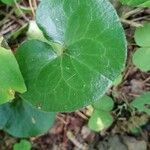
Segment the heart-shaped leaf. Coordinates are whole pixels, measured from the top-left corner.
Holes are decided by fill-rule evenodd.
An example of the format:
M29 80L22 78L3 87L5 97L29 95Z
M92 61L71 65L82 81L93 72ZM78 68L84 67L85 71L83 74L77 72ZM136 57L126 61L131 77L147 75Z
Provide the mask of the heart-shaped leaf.
M150 7L150 0L120 0L123 4L131 6L138 6L141 7L139 6L144 7Z
M26 89L23 78L19 69L19 67L15 58L13 54L10 50L5 49L1 47L0 48L0 104L1 104L13 99L16 91L17 92L23 93L27 90Z
M47 132L48 130L52 125L54 121L55 115L54 113L49 113L43 112L39 110L32 107L31 104L30 104L19 98L17 100L16 98L13 102L4 104L0 106L0 129L2 129L9 133L10 134L16 137L29 137L38 135Z
M64 0L42 0L38 9L37 10L37 22L49 41L50 42L46 43L34 40L25 42L17 51L16 56L18 61L27 86L28 90L23 96L26 100L28 100L34 105L38 107L40 106L43 110L50 111L71 111L87 105L99 99L106 91L119 74L123 68L126 56L126 42L123 29L119 21L119 19L115 11L109 2L105 0L70 0L72 1Z

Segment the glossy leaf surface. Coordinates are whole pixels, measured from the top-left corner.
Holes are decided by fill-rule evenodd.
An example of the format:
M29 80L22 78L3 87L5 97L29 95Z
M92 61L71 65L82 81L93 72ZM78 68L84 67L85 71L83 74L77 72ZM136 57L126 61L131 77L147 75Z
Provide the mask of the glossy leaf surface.
M45 43L34 40L25 42L17 51L16 57L18 61L27 86L28 90L23 97L37 107L40 106L43 110L50 111L72 111L87 105L99 99L106 91L110 86L114 80L120 73L123 68L126 56L126 43L124 33L118 17L115 11L107 0L97 0L93 1L89 0L70 0L72 1L64 0L42 0L37 12L37 23L42 30L49 41L49 43Z
M10 103L7 103L0 106L0 129L2 129L9 133L10 134L16 137L29 137L38 135L47 132L48 130L52 125L54 121L55 115L54 113L49 113L43 112L39 110L34 108L28 103L20 99L15 99L14 102Z
M19 69L19 67L15 58L12 52L11 51L4 48L0 47L0 104L1 104L13 99L15 94L15 92L23 93L27 90L26 89L23 78Z

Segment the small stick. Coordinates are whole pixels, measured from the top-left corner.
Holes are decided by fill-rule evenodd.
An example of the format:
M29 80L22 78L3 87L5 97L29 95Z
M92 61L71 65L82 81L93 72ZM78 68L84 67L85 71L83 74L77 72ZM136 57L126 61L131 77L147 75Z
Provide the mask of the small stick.
M144 10L140 8L138 8L133 10L132 10L126 13L121 17L124 19L126 19L130 17L130 16L140 12Z
M68 139L77 147L82 150L87 150L87 147L86 146L81 144L75 137L71 131L68 131L67 134Z
M135 21L128 20L121 18L121 20L120 18L121 22L129 25L135 27L143 27L143 25L139 23L133 22Z
M61 116L60 118L57 114L56 118L62 122L63 124L67 125L68 124Z
M149 81L150 79L150 77L149 77L142 82L145 83Z
M33 18L35 18L35 14L34 9L32 4L32 0L29 0L29 5L31 9L33 16Z
M28 19L20 8L16 0L14 0L16 8L18 9L24 19L28 22L29 22L29 19Z
M77 111L75 112L82 118L86 120L88 120L88 118L89 117L85 116L85 114L81 113L83 112Z

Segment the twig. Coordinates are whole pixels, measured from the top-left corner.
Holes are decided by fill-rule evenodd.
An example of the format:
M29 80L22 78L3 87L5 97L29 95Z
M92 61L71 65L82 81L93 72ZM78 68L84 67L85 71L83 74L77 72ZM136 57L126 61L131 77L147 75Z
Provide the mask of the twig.
M149 81L150 79L150 77L149 77L142 82L145 83Z
M7 14L6 12L1 11L1 15L2 14L8 17L6 18L8 19L9 18L14 20L16 22L22 26L24 25L24 22L22 20L18 19L16 19L16 17L12 15L7 16ZM8 20L4 20L3 24L6 24L8 22L6 21Z
M88 117L86 115L79 111L76 111L77 114L82 118L86 120L88 120Z
M31 9L33 16L33 18L35 18L35 14L33 5L32 4L32 0L29 0L29 5Z
M14 0L15 4L16 7L24 19L28 22L29 22L29 19L28 19L20 8L16 0Z
M121 22L129 25L135 27L143 27L143 25L139 23L129 20L128 20L121 18L121 20L120 18Z
M67 125L68 123L61 117L57 115L56 118L60 120L63 124Z
M14 10L13 8L8 14L4 13L6 12L0 11L0 13L6 15L0 22L0 27L5 23L5 19L6 20L13 14Z
M81 144L75 137L71 131L68 131L67 134L68 139L78 148L82 150L87 150L87 147L86 146Z
M132 10L124 14L121 18L126 19L130 17L130 16L140 12L144 10L142 8L138 8L133 10Z
M37 1L35 0L33 0L33 2L35 10L37 9Z
M137 18L131 20L133 21L139 21L145 19L150 19L150 15L146 16L144 16Z

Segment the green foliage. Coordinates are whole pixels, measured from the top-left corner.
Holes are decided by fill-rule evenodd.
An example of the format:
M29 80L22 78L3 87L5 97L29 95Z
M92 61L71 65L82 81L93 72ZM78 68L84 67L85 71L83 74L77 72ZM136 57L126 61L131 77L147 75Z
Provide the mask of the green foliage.
M3 129L10 134L16 137L26 137L35 136L47 132L50 127L52 126L54 121L55 115L54 113L49 113L43 112L39 110L32 107L31 104L30 104L25 101L20 99L21 98L17 98L11 103L7 103L0 106L0 129Z
M15 2L16 1L16 2L20 0L1 0L0 1L7 5L13 5Z
M94 110L93 114L92 114L90 119L89 120L88 124L89 128L95 131L97 131L97 132L109 127L113 122L113 118L110 113L111 109L112 111L113 106L113 102L111 98L107 96L105 96L102 98L97 102L93 104Z
M142 47L142 48L137 49L137 50L134 55L133 58L133 60L134 64L142 70L145 71L149 71L150 69L150 62L149 64L150 56L150 24L148 23L147 22L144 26L144 27L137 28L136 32L135 33L135 40L138 45Z
M55 114L41 111L72 111L81 107L86 106L100 99L123 69L126 57L126 42L124 32L118 17L115 11L111 5L107 0L84 0L72 0L68 2L68 0L42 0L37 10L36 20L42 32L33 24L29 26L28 35L29 39L18 48L15 55L18 62L18 64L10 50L0 48L0 104L0 128L12 135L18 137L27 137L34 136L46 132L53 123ZM94 112L91 118L97 121L95 129L97 131L107 127L113 122L113 118L109 113L113 106L111 99L104 97L101 101L96 104ZM89 125L93 126L93 121L89 121ZM13 36L16 37L20 34L20 31ZM101 107L97 106L100 102ZM0 38L0 45L2 41Z
M121 4L132 6L145 7L150 7L150 0L121 0L119 1L123 3Z
M21 140L20 143L16 143L13 147L13 150L31 150L31 143L29 141L25 140Z
M16 92L24 93L26 90L26 89L23 78L19 69L19 67L15 58L11 50L8 50L4 48L0 47L0 80L0 104L5 103L10 100L14 99L15 93Z
M137 98L132 102L131 101L131 106L137 109L138 111L148 113L146 114L150 115L150 92L147 92L145 93L141 96Z
M36 17L38 25L42 30L49 41L46 43L35 40L25 42L17 51L16 56L26 83L28 90L23 96L26 100L30 102L35 106L39 106L46 111L72 111L81 107L88 105L101 97L120 73L123 68L126 56L126 43L123 30L116 13L109 2L104 0L97 0L93 1L89 0L70 1L68 4L68 0L60 1L62 0L42 0L38 9Z

